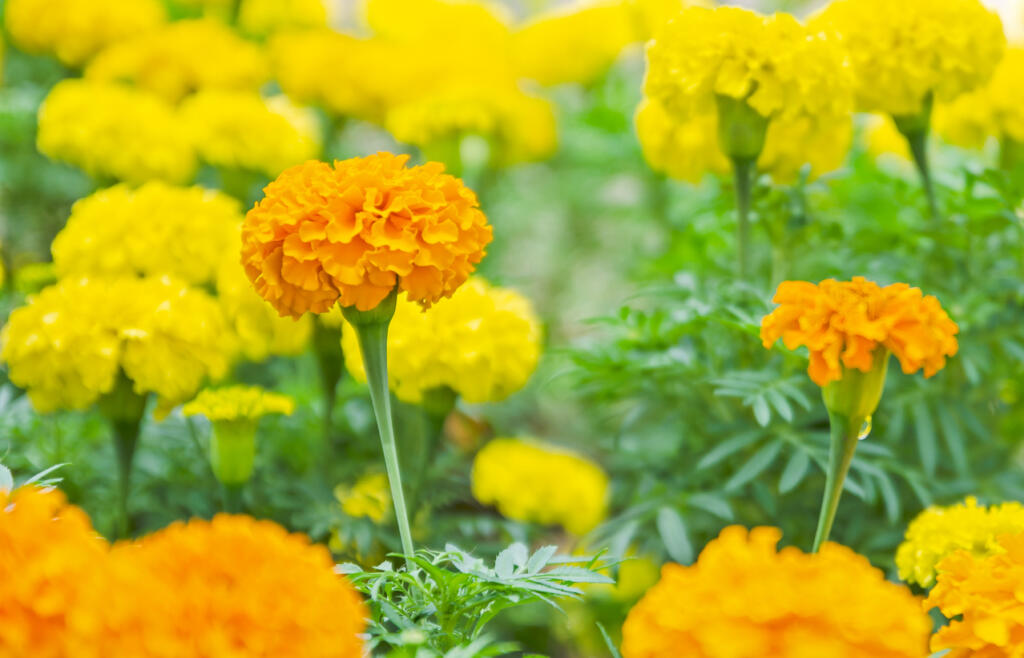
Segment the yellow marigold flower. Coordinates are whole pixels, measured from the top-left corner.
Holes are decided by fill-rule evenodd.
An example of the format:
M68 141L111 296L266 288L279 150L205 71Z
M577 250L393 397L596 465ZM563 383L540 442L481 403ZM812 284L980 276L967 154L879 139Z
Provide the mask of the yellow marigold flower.
M864 127L864 136L868 153L876 158L886 155L894 155L904 160L910 161L912 156L906 139L899 131L891 117L877 114L868 117Z
M156 28L166 20L164 5L160 0L121 0L115 10L105 3L76 0L8 0L4 7L4 25L14 45L24 51L34 54L52 54L67 66L79 66L109 44Z
M119 578L126 580L129 605L109 616L109 656L145 656L153 658L179 658L187 656L274 656L284 658L361 658L365 652L359 634L364 631L367 612L358 594L345 578L336 574L328 549L312 542L305 535L291 534L275 523L244 516L217 515L212 521L197 520L176 523L133 544L116 545L110 556L123 565Z
M73 164L99 180L111 179L135 183L156 179L179 183L188 182L194 177L197 165L193 143L173 108L154 95L119 85L93 82L77 79L67 79L54 86L39 110L37 144L39 151L55 160Z
M478 205L476 195L456 178L443 173L443 165L435 163L406 168L407 157L382 153L336 162L332 165L314 160L287 170L265 188L265 197L248 214L243 225L242 262L258 293L282 314L298 317L307 312L324 313L337 303L364 311L375 308L396 286L412 300L426 306L450 295L471 275L493 233Z
M476 455L472 469L472 493L479 502L495 506L502 515L513 520L547 525L558 524L574 535L586 534L605 518L609 487L608 475L595 463L563 448L518 438L499 438L488 442Z
M664 565L660 580L629 613L623 628L623 658L667 658L674 655L695 658L731 658L751 656L862 658L920 658L925 654L932 623L908 588L886 581L883 573L848 548L827 542L818 554L805 554L795 548L775 549L782 533L776 528L761 527L750 530L734 525L723 530L717 539L707 544L694 566Z
M988 83L974 91L963 94L949 104L937 106L935 112L935 126L938 133L951 143L968 147L982 147L988 137L1024 142L1024 106L1021 102L1020 91L1024 86L1024 47L1015 47L1008 50Z
M645 42L653 38L664 25L686 7L691 6L711 7L714 3L710 0L623 0L632 13L635 30L635 40Z
M104 556L107 544L92 528L88 517L81 509L67 504L61 491L24 487L11 492L0 490L0 617L0 656L11 658L26 656L53 657L78 656L82 638L76 628L75 615L83 583Z
M181 107L181 115L195 141L197 150L201 159L217 168L255 171L273 177L287 168L317 157L321 148L320 132L317 118L312 111L294 105L287 97L280 95L265 99L253 92L210 90L200 92L185 100Z
M474 85L462 88L451 88L394 107L387 114L385 126L398 141L426 149L468 135L478 135L488 139L493 149L495 162L505 165L543 159L553 154L557 143L556 122L552 104L544 99L526 94L514 87L494 87Z
M934 506L925 510L912 521L907 530L904 542L900 546L896 554L896 562L901 579L909 583L915 583L927 588L935 583L936 565L946 557L960 550L965 550L980 558L1001 551L998 540L1002 535L1024 533L1024 505L1016 502L1009 502L990 507L979 506L976 498L969 497L962 503L947 507Z
M1024 581L1024 532L1003 536L997 540L1001 551L990 555L979 555L966 551L959 551L943 559L938 565L938 581L925 602L926 608L937 607L949 618L960 617L951 621L932 638L931 647L932 651L951 650L945 658L1020 658L1024 653L1024 593L1021 588Z
M585 2L539 15L514 31L512 38L513 60L518 76L533 79L544 85L554 85L574 82L584 84L593 82L607 71L625 48L636 40L630 12L623 2L616 0Z
M177 187L155 180L135 189L123 184L101 190L75 203L66 225L55 238L51 248L58 277L139 275L169 275L191 284L200 285L212 282L224 254L239 241L237 237L242 218L240 204L234 199L220 192L199 187Z
M272 414L292 415L295 405L292 397L263 390L259 387L236 385L213 389L204 389L194 399L183 406L181 411L187 416L202 415L212 422L220 421L257 420L265 415Z
M375 35L387 40L404 42L442 41L451 39L462 40L476 40L496 46L506 43L510 32L508 25L510 21L504 6L488 0L365 0L365 21Z
M225 321L215 301L206 294L166 277L141 279L135 278L66 280L43 290L26 305L13 311L0 336L0 358L8 365L10 380L26 390L36 409L43 413L61 409L82 409L112 390L122 370L140 394L154 393L172 404L192 397L206 377L218 378L226 373L231 353Z
M900 283L882 287L861 277L855 277L852 281L844 282L828 279L816 284L800 281L789 281L781 283L772 301L780 306L762 320L761 338L765 348L769 348L781 337L788 350L806 345L810 354L809 376L821 387L842 378L844 369L855 369L866 373L873 369L878 347L897 356L904 373L910 374L922 369L928 378L945 366L946 357L956 355L958 329L934 296L924 296L919 288Z
M85 72L87 79L109 82L130 82L162 96L170 102L176 102L193 92L205 89L257 90L269 77L268 65L264 54L258 46L241 38L222 22L214 19L176 20L158 31L120 42L103 51L91 61Z
M382 473L372 473L361 477L351 486L338 485L334 490L335 496L345 514L353 518L367 518L378 524L383 522L390 512L392 503L389 485L386 474Z
M998 15L988 10L977 0L902 0L896 3L885 0L833 0L830 5L812 20L812 28L837 34L845 47L856 78L856 101L859 110L902 116L918 116L924 109L924 102L930 94L938 101L948 101L985 83L990 77L1003 54L1006 41Z
M216 276L217 298L236 337L239 350L249 361L260 362L270 356L297 355L305 349L312 334L313 320L307 316L297 319L281 317L253 289L238 259L239 245L225 252ZM240 245L237 236L231 244Z
M243 0L240 7L238 21L240 29L247 34L263 37L285 30L327 27L328 21L328 12L324 0Z
M541 330L539 321L529 301L514 290L491 286L480 277L472 277L447 300L443 300L425 312L414 302L400 302L390 325L388 335L388 370L390 386L400 400L416 404L420 402L429 390L449 387L469 403L478 403L501 400L524 386L536 367L540 354ZM355 330L346 325L342 333L342 348L347 369L359 382L367 379Z

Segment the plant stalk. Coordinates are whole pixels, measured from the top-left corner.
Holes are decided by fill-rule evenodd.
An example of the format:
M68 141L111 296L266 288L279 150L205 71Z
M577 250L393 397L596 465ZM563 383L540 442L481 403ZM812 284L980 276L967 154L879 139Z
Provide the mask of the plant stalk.
M223 484L222 488L223 496L223 511L229 514L241 514L243 511L243 496L244 484Z
M123 539L129 537L131 532L131 524L128 508L133 462L138 440L140 423L129 420L112 420L114 447L117 458L119 491L118 510L118 537Z
M737 276L742 281L746 281L750 273L750 253L749 248L750 222L749 218L756 163L754 159L748 158L732 158L734 175L737 216Z
M865 417L853 418L829 411L831 444L826 477L826 488L823 498L812 552L817 553L825 541L829 538L848 471L857 446L860 429L865 421Z

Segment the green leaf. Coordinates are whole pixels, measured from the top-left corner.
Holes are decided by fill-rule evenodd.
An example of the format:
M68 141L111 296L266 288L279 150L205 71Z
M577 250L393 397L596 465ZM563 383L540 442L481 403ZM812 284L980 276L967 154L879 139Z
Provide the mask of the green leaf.
M557 552L558 547L554 545L549 545L539 548L529 559L526 566L526 572L533 574L537 573L546 566L551 558Z
M512 544L498 554L495 563L495 570L499 577L505 579L512 577L515 570L526 566L529 556L527 547L519 541Z
M9 493L14 489L14 480L11 471L0 463L0 492Z
M656 524L667 552L672 559L681 564L690 564L693 560L693 548L687 533L685 523L678 511L670 506L663 506L658 510Z
M602 624L599 622L596 624L612 658L622 658L619 651L612 641L608 633Z
M732 491L737 489L755 478L771 465L781 450L783 444L779 441L772 441L764 446L749 459L727 482L723 488L727 491Z
M954 467L957 473L963 476L969 475L969 468L965 436L959 420L953 416L948 406L939 404L936 409L942 434L951 456Z
M897 492L889 476L886 473L882 472L876 476L884 505L886 510L886 515L889 522L894 524L899 520L900 512L900 500Z
M802 449L798 449L789 460L780 478L778 487L780 494L787 493L797 486L803 479L807 472L810 461L808 453Z
M731 506L725 498L716 494L702 493L698 493L692 495L687 498L687 504L691 506L697 507L725 521L733 521L734 515Z
M728 457L755 442L761 435L761 431L755 431L742 434L719 444L698 461L695 468L699 471L718 463Z
M771 412L765 397L761 396L758 396L753 399L752 408L755 418L759 425L763 427L769 424L771 417Z
M937 465L937 439L933 422L928 408L925 402L919 401L913 408L913 415L918 447L923 469L928 476L934 476Z

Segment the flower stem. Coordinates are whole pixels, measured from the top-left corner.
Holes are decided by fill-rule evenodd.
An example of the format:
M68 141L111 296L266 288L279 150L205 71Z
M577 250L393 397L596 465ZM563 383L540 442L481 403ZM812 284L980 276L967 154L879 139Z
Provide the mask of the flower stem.
M229 514L241 514L243 511L243 494L244 484L223 484L222 488L223 494L223 510Z
M325 467L331 461L333 430L333 411L336 404L338 384L342 376L343 368L343 358L339 349L341 338L341 328L328 327L319 321L314 322L313 343L321 383L324 409L323 428L323 443Z
M920 113L910 115L893 115L893 121L899 131L906 139L916 166L919 172L929 207L930 216L935 223L939 222L941 218L936 197L927 154L927 144L930 131L930 122L933 104L933 96L929 92L922 101Z
M852 418L829 411L831 442L829 460L826 476L826 488L822 503L817 529L812 552L818 552L824 542L828 540L835 517L845 480L857 446L859 432L865 418Z
M343 308L346 317L356 330L381 441L403 552L406 557L407 568L412 568L408 558L414 551L399 463L391 406L387 367L387 336L389 324L394 311L396 293L392 292L378 307L370 311L362 312L352 308Z
M119 482L119 497L118 538L129 538L131 531L131 524L128 509L128 501L130 493L130 483L134 457L139 433L139 423L128 420L114 420L112 423L114 446L117 458Z
M737 214L737 274L740 280L744 281L748 278L750 269L749 258L749 215L755 170L755 160L750 158L732 158L733 165Z

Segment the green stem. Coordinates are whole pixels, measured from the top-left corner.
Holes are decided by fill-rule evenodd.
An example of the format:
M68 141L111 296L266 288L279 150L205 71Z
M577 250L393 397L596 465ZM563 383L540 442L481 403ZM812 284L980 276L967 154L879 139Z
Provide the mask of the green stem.
M119 507L118 534L119 538L129 538L131 531L131 524L128 509L128 503L130 492L130 482L134 456L137 446L140 423L127 420L112 420L114 447L117 458L119 482Z
M222 486L223 498L223 511L229 514L241 514L243 511L243 494L244 484L225 484Z
M850 418L839 413L829 412L831 441L825 493L823 499L813 546L811 551L817 553L824 542L828 540L833 524L846 477L857 446L860 429L864 422L865 418Z
M929 208L930 218L937 223L941 219L927 154L927 145L928 131L917 131L906 135L913 159L919 172Z
M746 158L733 158L733 164L737 213L737 275L741 281L747 280L750 271L749 256L749 216L756 163L754 159Z
M331 441L333 433L333 412L337 397L337 388L342 375L343 367L343 358L340 350L341 332L340 328L329 327L316 320L314 324L313 341L320 376L324 406L323 431L323 438L325 454L325 467L331 460Z
M394 307L396 292L394 292L373 311L361 312L351 308L342 309L356 331L362 355L373 407L378 426L403 552L406 556L407 568L412 569L408 557L414 554L414 550L402 482L393 422L387 368L387 334Z

